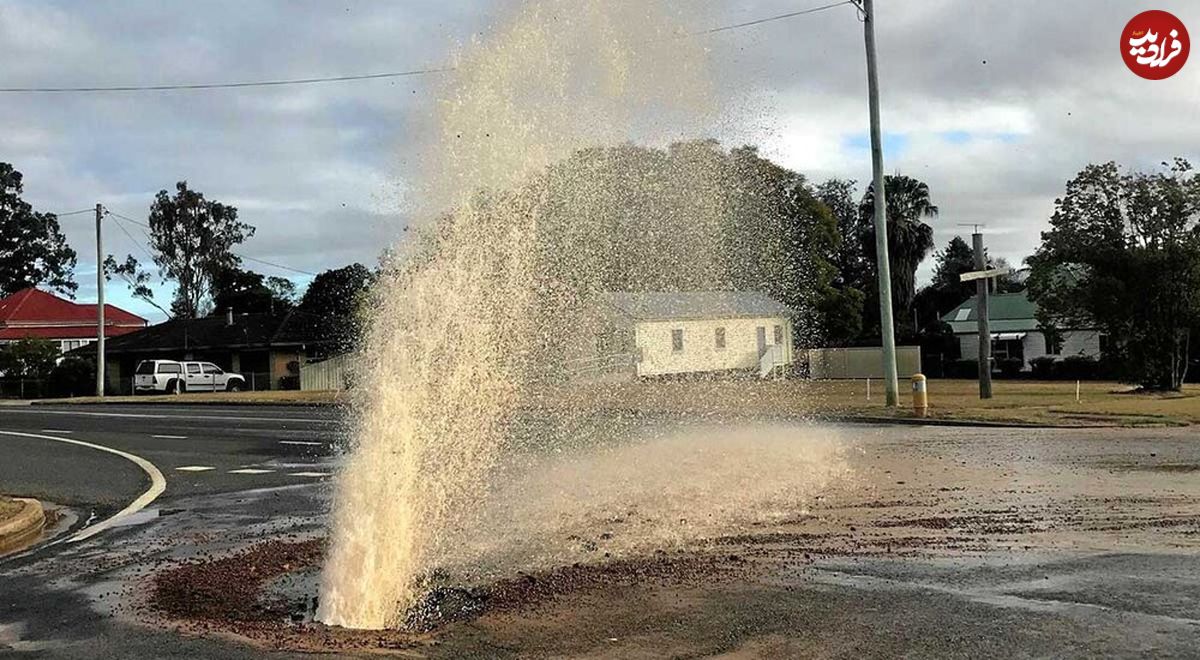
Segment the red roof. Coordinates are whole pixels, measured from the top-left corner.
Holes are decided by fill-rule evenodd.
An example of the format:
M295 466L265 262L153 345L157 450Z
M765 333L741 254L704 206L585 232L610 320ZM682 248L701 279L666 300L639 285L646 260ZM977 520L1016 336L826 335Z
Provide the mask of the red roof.
M35 288L26 288L0 300L0 340L36 337L51 339L70 339L96 337L96 304L78 304ZM146 327L147 320L113 305L105 304L105 336L118 336Z

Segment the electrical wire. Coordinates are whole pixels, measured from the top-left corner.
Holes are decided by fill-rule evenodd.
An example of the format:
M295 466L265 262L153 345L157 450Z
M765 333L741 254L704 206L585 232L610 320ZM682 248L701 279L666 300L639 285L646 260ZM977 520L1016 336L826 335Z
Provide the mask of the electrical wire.
M62 213L52 213L51 215L58 217L64 217L82 214L85 213L94 213L96 209L92 208L78 210Z
M235 252L233 253L240 258L250 261L297 273L315 277L316 273L269 261ZM133 223L146 229L150 229L149 225L112 211L105 209L108 213L119 219Z
M452 71L453 67L443 67L405 71L355 75L253 81L143 85L58 87L14 87L0 88L0 93L80 93L203 90L302 85L382 79L425 75Z
M728 31L752 27L772 22L794 18L835 8L844 5L854 5L853 0L843 0L840 2L824 5L745 22L717 27L693 33L695 35L713 34Z
M136 85L117 85L5 87L0 88L0 93L11 94L47 94L82 93L180 91L192 91L246 88L259 88L373 80L429 75L455 71L454 67L435 67L404 71L354 75L249 81ZM694 37L753 27L773 22L790 19L831 9L844 5L852 5L861 12L861 7L853 0L843 1L743 22L715 27L691 33Z

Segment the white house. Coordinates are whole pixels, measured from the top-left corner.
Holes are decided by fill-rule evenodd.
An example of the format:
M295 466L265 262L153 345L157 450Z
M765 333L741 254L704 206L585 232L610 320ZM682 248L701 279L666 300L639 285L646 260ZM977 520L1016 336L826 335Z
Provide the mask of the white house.
M1059 332L1060 341L1048 343L1046 335L1036 319L1037 307L1024 292L1003 294L994 294L989 297L989 327L992 337L992 354L994 360L1017 358L1022 359L1022 370L1029 370L1031 360L1044 356L1060 358L1077 355L1100 359L1102 337L1099 331L1090 329L1064 329ZM976 298L972 297L941 318L951 326L959 341L962 359L978 360L978 317L976 311Z
M641 377L710 372L751 371L763 375L793 362L791 310L760 292L705 291L687 292L613 293L604 296L606 321L597 334L596 354L600 356L628 356L632 374Z

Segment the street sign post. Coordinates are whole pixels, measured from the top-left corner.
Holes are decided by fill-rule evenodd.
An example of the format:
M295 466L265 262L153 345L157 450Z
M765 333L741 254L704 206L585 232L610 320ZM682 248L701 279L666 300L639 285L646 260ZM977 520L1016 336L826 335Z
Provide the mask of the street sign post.
M982 234L977 232L972 235L976 271L961 273L960 282L977 281L977 303L976 307L978 339L978 370L980 399L992 399L991 360L991 339L988 303L989 288L988 279L1009 274L1013 270L1007 267L987 269Z

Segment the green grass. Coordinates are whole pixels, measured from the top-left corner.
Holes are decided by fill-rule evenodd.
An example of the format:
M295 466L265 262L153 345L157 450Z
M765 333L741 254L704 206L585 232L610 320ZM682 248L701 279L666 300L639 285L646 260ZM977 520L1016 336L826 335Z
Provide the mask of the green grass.
M653 412L757 414L805 414L873 418L914 418L910 382L901 381L900 406L891 410L885 406L882 381L873 380L868 401L866 380L808 381L712 381L695 381L616 383L543 393L541 404L549 406L571 405ZM1182 425L1200 422L1200 387L1188 386L1179 394L1133 394L1129 386L1111 382L1081 382L1079 402L1075 398L1075 382L1050 381L995 381L992 400L980 401L977 381L959 380L929 380L929 417L937 419L1065 426L1115 426Z
M828 415L870 418L914 418L910 382L901 380L900 406L891 410L884 405L883 382L872 379L870 400L866 399L866 380L803 381L713 380L626 382L563 386L542 391L532 400L535 407L656 412L767 415ZM1058 381L995 380L992 400L980 401L976 380L929 380L929 418L951 420L1065 426L1120 426L1183 425L1200 423L1200 386L1188 385L1179 393L1152 394L1132 393L1132 387L1112 382L1081 382L1079 402L1075 398L1075 382ZM348 399L345 392L268 391L264 392L218 393L104 398L109 403L311 404L318 405L340 403ZM58 403L95 403L101 400L91 397L54 401Z

